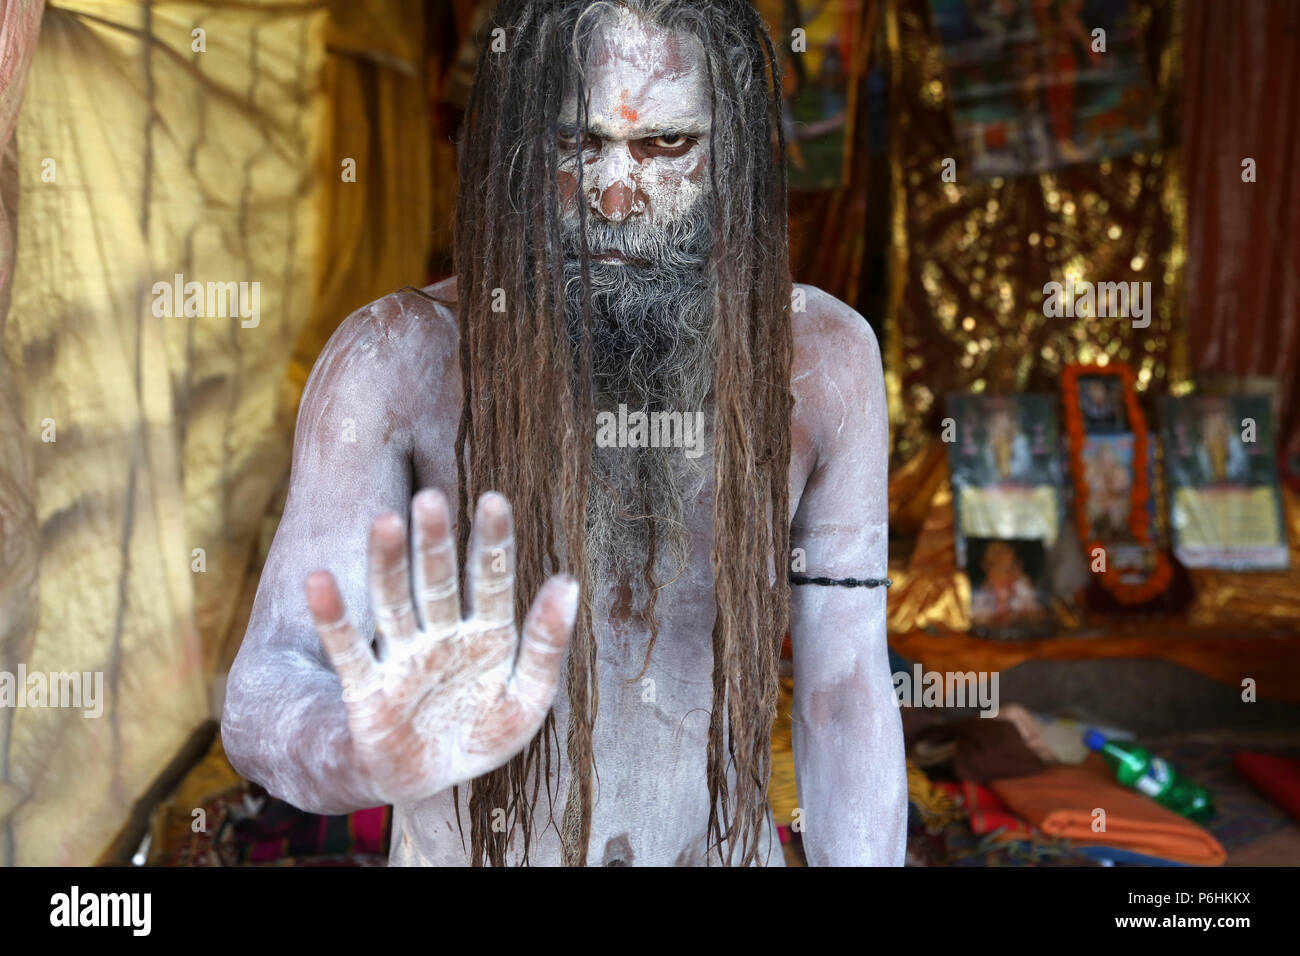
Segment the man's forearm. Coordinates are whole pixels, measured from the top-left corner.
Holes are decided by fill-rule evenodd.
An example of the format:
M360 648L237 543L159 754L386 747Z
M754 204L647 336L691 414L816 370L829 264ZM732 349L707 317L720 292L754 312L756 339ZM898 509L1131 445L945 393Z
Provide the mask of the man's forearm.
M269 658L236 661L221 720L223 744L230 763L242 775L264 786L272 795L308 812L332 815L349 813L388 802L380 795L372 791L354 756L338 679L320 663L303 656L278 653Z
M806 786L809 796L801 797L805 818L803 845L809 864L815 866L896 866L904 863L906 836L906 774L901 756L886 752L892 747L873 748L874 756L855 758L849 755L835 767L828 764L813 770L806 768L800 782L801 792Z
M798 784L803 814L803 845L810 866L901 866L905 855L907 783L898 710L891 708L891 712L863 722L850 721L848 726L828 726L819 731L822 740L810 741L797 734L794 740L796 756L802 743L806 752L816 750L818 755L798 764ZM828 743L827 737L835 738L839 743Z

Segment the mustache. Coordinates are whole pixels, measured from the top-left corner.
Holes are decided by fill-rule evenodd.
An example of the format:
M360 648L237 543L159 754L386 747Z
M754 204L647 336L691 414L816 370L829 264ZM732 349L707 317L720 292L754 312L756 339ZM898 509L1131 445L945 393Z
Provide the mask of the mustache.
M619 222L611 222L594 214L587 214L585 224L585 251L577 214L570 213L561 218L562 246L566 259L578 261L584 252L589 256L611 253L660 271L669 272L701 269L708 264L714 245L714 232L710 205L702 200L686 215L666 223L655 223L638 217Z

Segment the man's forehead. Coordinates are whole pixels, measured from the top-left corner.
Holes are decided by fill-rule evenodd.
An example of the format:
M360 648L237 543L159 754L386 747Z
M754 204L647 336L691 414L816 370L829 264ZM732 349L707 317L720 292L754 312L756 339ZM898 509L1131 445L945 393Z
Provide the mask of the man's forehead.
M614 127L605 131L628 139L668 130L697 133L707 132L710 109L704 51L697 37L681 31L671 30L647 22L621 7L604 17L594 31L584 70L590 105L589 118L593 126ZM567 123L576 119L576 95L570 90L561 115Z

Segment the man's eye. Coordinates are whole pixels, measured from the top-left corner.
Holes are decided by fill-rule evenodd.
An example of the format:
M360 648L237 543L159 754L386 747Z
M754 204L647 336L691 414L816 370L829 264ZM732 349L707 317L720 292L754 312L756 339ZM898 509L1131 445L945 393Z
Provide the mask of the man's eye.
M653 138L650 142L652 147L664 149L677 149L684 145L688 142L688 138L679 134L665 134Z
M566 149L572 149L576 147L578 138L576 133L560 131L557 135L557 142L560 147ZM596 144L596 138L589 133L584 144L584 148L588 149L593 148Z

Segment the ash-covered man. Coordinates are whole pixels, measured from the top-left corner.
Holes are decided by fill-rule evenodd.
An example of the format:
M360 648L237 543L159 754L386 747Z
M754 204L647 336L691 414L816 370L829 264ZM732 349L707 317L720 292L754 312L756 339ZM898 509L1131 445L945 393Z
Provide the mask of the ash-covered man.
M793 739L804 846L811 864L902 864L907 793L901 731L887 660L882 586L887 540L887 420L878 347L864 319L838 300L789 278L777 56L749 0L503 0L494 16L462 132L455 280L391 295L349 317L319 358L299 412L289 496L228 688L222 735L233 766L295 806L328 815L393 803L393 864L782 864L767 792L780 648L788 623L794 654ZM704 423L702 450L687 429Z

